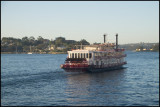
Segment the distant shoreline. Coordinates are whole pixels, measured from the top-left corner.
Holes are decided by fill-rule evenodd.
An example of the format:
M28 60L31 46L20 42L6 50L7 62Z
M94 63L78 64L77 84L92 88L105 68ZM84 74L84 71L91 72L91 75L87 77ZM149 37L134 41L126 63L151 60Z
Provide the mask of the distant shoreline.
M67 54L67 52L50 52L48 53L42 52L40 53L32 53L35 54ZM26 52L16 52L18 53L14 52L1 52L1 54L29 54ZM129 50L127 51L140 52L160 52L158 51L139 51Z
M35 54L67 54L67 52L50 52L48 53L32 53ZM29 54L25 52L20 52L22 53L18 52L17 53L15 52L1 52L1 54Z

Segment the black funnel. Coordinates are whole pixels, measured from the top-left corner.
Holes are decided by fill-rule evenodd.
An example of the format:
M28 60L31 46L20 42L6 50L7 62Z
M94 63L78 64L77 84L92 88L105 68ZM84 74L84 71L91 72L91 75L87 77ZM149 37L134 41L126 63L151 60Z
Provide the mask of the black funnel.
M106 42L105 40L105 36L106 36L104 33L104 44Z
M118 34L116 34L116 49L118 49Z

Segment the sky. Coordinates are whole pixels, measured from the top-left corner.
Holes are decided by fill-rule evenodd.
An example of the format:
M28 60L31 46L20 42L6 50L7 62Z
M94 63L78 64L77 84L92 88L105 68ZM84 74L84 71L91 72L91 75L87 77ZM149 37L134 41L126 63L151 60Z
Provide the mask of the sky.
M159 1L1 1L1 37L8 37L21 38L26 36L28 37L33 36L36 40L39 35L46 39L54 40L58 37L65 37L66 40L74 40L78 41L84 39L91 43L103 43L103 35L107 33L107 42L115 43L116 39L116 33L118 33L118 44L137 43L143 42L148 43L152 43L159 42Z

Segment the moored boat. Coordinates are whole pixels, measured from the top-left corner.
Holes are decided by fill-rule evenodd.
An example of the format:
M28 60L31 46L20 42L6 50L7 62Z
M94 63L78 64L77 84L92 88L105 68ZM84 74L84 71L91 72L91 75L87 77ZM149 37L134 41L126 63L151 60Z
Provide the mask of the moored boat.
M33 54L31 51L31 45L30 48L30 52L26 53L29 54Z
M28 52L27 54L32 54L32 52Z
M126 54L123 52L126 50L118 48L118 34L116 34L116 45L113 43L106 43L105 40L105 36L107 35L104 35L104 43L96 45L82 45L78 46L81 48L70 51L68 51L68 56L65 61L65 64L61 64L61 68L68 72L96 72L112 70L119 69L123 68L123 65L128 63L125 60Z

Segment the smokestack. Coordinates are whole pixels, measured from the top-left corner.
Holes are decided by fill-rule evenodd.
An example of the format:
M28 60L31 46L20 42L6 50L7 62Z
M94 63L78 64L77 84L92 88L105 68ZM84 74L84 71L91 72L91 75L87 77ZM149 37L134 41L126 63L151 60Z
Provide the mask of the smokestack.
M105 40L105 36L106 36L104 33L104 44L106 42Z
M118 49L118 34L116 34L116 49Z

